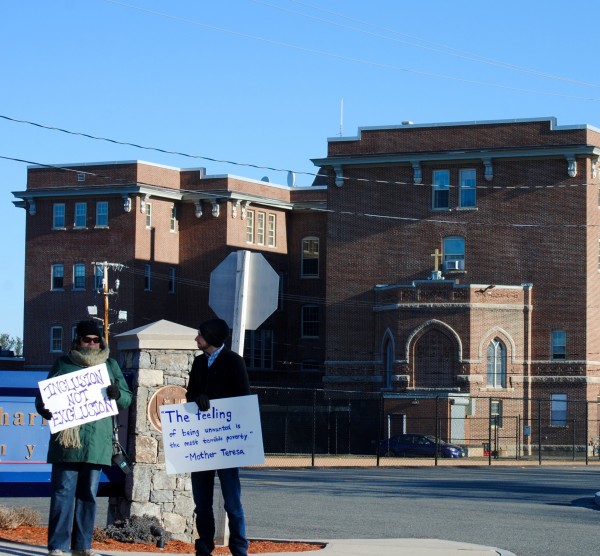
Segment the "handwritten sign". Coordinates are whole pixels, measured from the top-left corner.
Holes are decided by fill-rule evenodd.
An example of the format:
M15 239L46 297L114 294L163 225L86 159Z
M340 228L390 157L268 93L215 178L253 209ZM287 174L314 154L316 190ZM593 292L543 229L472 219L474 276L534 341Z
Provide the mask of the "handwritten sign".
M160 412L167 474L171 474L238 467L250 465L263 464L265 460L257 395L210 400L211 408L201 412L195 402L160 406Z
M46 408L52 412L52 418L48 422L51 432L53 433L107 417L119 413L115 401L106 397L106 387L111 384L106 365L102 364L40 381L38 384L40 392Z

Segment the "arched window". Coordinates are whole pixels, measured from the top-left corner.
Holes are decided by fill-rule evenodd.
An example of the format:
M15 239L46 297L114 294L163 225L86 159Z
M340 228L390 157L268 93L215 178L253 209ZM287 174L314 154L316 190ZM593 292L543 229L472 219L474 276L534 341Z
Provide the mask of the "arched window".
M503 342L500 339L496 338L489 343L487 350L487 387L496 388L506 388L506 348Z

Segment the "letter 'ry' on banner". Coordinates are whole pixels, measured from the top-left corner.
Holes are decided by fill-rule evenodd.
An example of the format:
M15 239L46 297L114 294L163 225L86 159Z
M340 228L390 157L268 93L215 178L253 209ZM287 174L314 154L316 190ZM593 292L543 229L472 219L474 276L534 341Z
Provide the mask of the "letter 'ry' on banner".
M105 363L40 381L38 385L42 399L46 408L52 412L52 418L48 422L52 434L59 431L114 415L119 412L115 401L106 397L106 389L111 383Z
M165 405L160 406L160 411L166 467L166 473L171 474L257 465L263 464L265 460L257 395L244 396L211 400L209 410L202 412L195 402Z

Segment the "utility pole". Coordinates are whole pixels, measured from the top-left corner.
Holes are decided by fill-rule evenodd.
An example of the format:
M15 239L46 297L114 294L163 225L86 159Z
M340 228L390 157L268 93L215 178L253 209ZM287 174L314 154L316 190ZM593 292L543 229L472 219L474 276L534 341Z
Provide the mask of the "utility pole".
M109 269L119 272L124 268L124 265L117 263L111 263L104 261L102 262L91 262L95 269L94 276L95 280L101 271L102 275L102 283L101 288L96 291L103 296L103 314L102 318L96 316L97 312L96 306L88 306L88 314L97 320L103 323L104 339L108 346L109 330L110 326L109 317L110 312L109 301L109 297L113 295L117 295L120 284L120 281L117 277L114 282L114 289L109 286ZM118 322L124 322L128 319L126 311L118 311Z

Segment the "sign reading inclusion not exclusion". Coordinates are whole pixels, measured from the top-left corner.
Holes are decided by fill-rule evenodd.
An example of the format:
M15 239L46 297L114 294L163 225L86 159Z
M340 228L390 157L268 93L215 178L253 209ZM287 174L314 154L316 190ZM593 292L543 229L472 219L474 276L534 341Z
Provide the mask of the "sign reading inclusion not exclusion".
M105 363L43 380L38 383L40 392L46 408L52 412L52 418L48 422L52 434L59 431L114 415L118 413L116 402L106 397L106 389L111 383Z
M160 412L167 474L171 474L257 465L265 463L257 395L250 395L238 397L211 400L211 408L201 412L195 402L160 406Z

